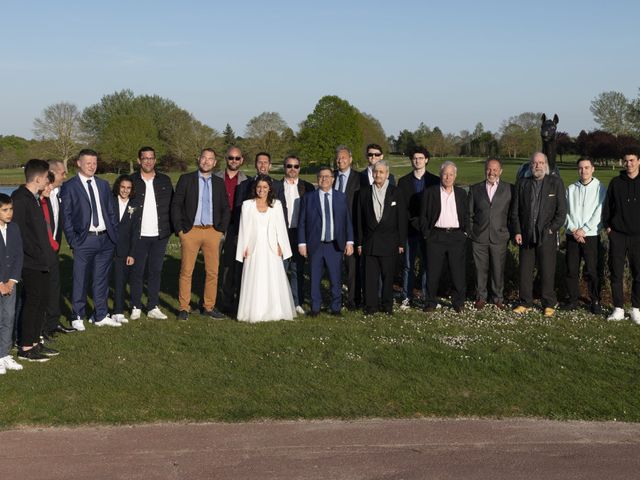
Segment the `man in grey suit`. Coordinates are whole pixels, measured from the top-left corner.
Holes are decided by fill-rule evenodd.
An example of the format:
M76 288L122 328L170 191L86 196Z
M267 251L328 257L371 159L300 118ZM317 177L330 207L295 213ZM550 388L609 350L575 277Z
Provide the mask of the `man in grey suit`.
M487 284L490 275L491 279L491 289L495 306L502 310L506 309L503 302L504 274L508 242L510 237L508 225L513 186L500 180L502 172L502 163L499 159L491 157L485 161L485 180L471 186L469 192L469 206L468 210L470 218L472 247L473 256L476 269L476 283L477 287L475 308L480 310L487 304L488 296Z

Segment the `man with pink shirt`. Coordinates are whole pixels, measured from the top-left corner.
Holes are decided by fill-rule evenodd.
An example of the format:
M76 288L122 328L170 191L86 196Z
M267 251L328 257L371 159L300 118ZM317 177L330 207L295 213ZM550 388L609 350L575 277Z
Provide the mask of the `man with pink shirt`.
M505 310L503 292L507 247L510 236L508 225L513 186L501 180L502 168L502 161L491 156L485 163L485 180L471 186L469 190L469 204L470 228L469 235L472 241L472 247L473 257L476 269L476 282L477 286L475 308L480 310L488 303L488 290L487 285L489 280L495 306L501 310Z
M443 265L446 258L448 262L453 289L452 302L455 312L463 311L466 294L465 252L468 228L467 199L467 194L462 188L454 186L457 170L455 163L446 160L440 167L440 183L425 189L422 199L420 215L420 229L426 242L427 268L427 299L424 309L427 313L435 310L438 304L438 288Z

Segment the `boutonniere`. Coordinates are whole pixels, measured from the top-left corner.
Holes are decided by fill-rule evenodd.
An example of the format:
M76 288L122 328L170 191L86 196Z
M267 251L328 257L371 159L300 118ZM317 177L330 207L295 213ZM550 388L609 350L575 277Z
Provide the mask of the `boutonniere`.
M130 217L132 216L136 209L136 208L132 206L128 206L127 209L127 211Z

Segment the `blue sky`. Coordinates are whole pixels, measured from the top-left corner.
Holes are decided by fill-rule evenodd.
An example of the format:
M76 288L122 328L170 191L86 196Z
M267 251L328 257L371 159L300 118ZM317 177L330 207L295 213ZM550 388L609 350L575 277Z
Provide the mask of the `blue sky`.
M0 135L32 136L33 119L48 105L62 101L74 102L81 109L99 101L103 95L129 87L137 94L156 94L172 99L203 122L221 131L227 122L241 135L249 119L265 111L278 111L295 131L323 95L337 95L380 120L389 136L405 128L412 130L421 122L449 133L472 129L478 121L494 132L506 118L530 110L560 115L559 130L575 135L582 129L596 128L588 105L602 91L617 90L634 99L640 86L639 44L640 2L622 1L460 1L330 1L318 2L284 1L110 1L106 2L3 0L0 36Z

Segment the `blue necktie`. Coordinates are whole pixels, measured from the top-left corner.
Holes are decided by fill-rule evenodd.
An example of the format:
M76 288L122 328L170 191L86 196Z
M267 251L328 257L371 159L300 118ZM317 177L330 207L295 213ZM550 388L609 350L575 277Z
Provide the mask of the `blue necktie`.
M209 219L210 217L210 211L211 209L210 204L211 196L209 192L209 178L204 179L203 195L202 199L201 222L202 225L210 225L211 223Z
M92 218L92 224L94 227L98 227L99 223L98 215L97 206L95 195L91 184L91 180L87 180L89 194L91 206Z
M325 234L324 241L329 243L332 239L331 224L331 216L329 198L329 193L325 193L324 203L325 219Z
M339 174L339 183L338 188L340 192L344 193L344 174L340 173L342 174Z

